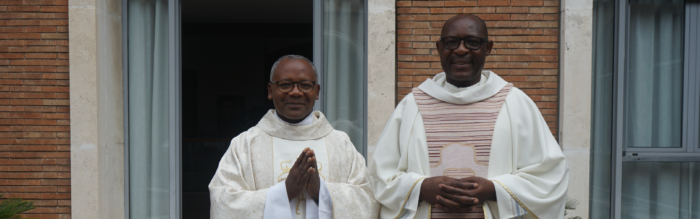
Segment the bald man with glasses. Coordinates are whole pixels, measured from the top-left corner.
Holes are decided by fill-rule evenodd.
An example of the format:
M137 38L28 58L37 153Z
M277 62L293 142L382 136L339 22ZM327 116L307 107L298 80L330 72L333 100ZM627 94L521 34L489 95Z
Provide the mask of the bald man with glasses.
M568 186L568 168L563 154L535 103L523 92L494 73L482 68L495 43L489 40L487 28L483 20L473 15L461 14L450 19L444 23L440 39L435 43L444 72L422 83L401 101L390 118L377 144L370 166L371 179L376 199L383 205L380 211L381 218L563 218L566 193Z
M295 55L287 55L278 59L272 67L268 89L268 99L273 101L275 108L269 111L257 125L242 133L233 139L229 148L221 160L217 172L209 185L211 205L211 218L263 218L267 219L348 218L377 218L379 206L372 193L368 173L363 156L358 153L346 133L334 129L320 111L313 111L314 104L318 97L321 87L317 82L318 74L312 62L303 56Z

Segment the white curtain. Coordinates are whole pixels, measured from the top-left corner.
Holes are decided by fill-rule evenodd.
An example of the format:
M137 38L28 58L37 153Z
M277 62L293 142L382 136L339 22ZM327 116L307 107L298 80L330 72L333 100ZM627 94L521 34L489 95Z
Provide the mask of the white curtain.
M360 153L363 153L364 116L364 72L364 0L323 0L323 26L324 36L323 47L324 51L323 64L324 79L322 84L324 92L323 101L324 113L334 128L346 132Z
M627 98L626 132L627 146L648 148L653 147L681 147L682 134L684 35L684 0L631 0L630 4L629 33L629 66ZM657 218L700 218L700 182L698 178L700 174L700 163L678 162L624 162L622 172L622 218L648 219Z
M627 130L627 147L681 147L683 93L684 25L684 0L634 0L630 2L629 56L628 93L626 126Z
M700 162L623 162L622 191L622 218L645 219L667 218L690 219L695 219L700 218Z
M130 218L134 219L151 218L169 218L169 180L168 103L168 0L128 0L128 90L129 170Z

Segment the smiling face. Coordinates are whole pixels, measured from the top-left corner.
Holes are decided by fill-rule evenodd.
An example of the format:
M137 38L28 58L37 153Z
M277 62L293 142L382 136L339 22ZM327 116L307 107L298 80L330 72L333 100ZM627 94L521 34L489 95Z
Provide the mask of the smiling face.
M490 53L493 45L493 41L483 42L480 48L476 50L467 49L463 42L455 49L450 49L444 48L443 43L439 40L435 43L440 56L442 68L446 74L446 78L449 83L459 87L466 87L477 83L480 79L480 73L483 68L486 58ZM455 37L464 38L469 37L484 38L488 38L487 28L480 19L472 15L463 14L455 17L447 21L443 27L441 37Z
M311 92L305 93L299 90L298 85L294 85L292 90L288 92L282 92L278 89L277 84L270 83L268 86L268 99L272 100L278 116L284 120L291 123L297 123L301 121L312 112L315 101L319 99L320 85L316 84ZM311 64L304 60L296 60L284 59L279 62L272 77L273 82L283 81L294 82L299 82L306 81L317 82L316 75Z

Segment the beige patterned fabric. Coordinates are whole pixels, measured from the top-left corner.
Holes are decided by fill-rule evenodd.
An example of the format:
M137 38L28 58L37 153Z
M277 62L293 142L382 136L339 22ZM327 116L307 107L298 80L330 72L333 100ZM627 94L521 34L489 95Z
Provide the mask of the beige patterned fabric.
M491 97L477 102L466 104L454 104L437 99L425 93L419 88L414 88L413 93L421 115L423 119L427 141L431 176L447 176L455 178L465 178L471 176L487 178L488 174L488 167L492 138L496 121L505 99L513 84L508 83L503 89ZM433 206L431 210L431 218L486 218L482 208L475 212L467 213L447 213Z
M277 183L278 179L274 175L274 168L279 168L279 164L273 163L273 151L275 147L284 147L284 145L273 145L273 137L297 141L324 139L327 148L328 164L329 176L325 181L332 197L334 218L377 218L379 207L373 196L364 159L355 149L348 136L343 132L334 130L325 118L323 114L317 111L312 113L315 117L313 124L309 126L291 126L282 122L270 110L256 126L241 134L233 139L229 148L220 162L217 172L209 185L211 205L211 218L263 218L266 195L269 188Z

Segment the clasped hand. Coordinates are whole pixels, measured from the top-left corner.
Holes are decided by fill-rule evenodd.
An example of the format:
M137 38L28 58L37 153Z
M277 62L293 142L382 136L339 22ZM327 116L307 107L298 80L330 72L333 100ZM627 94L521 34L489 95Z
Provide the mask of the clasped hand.
M483 178L474 176L461 179L457 179L445 176L426 178L421 185L420 200L424 200L442 210L448 212L471 212L476 210L478 206L489 200L496 200L496 195L494 186L492 182Z
M314 151L309 148L305 148L299 156L290 170L285 183L287 191L287 195L290 200L298 196L305 190L306 190L314 201L318 201L320 183Z

